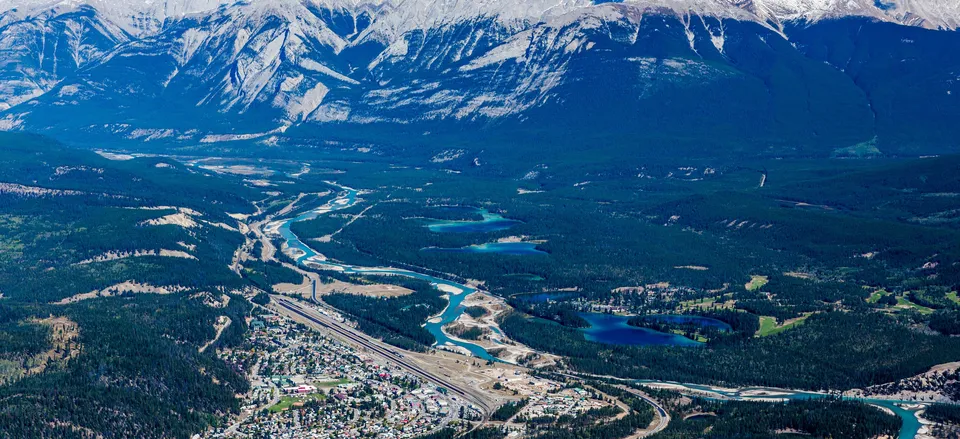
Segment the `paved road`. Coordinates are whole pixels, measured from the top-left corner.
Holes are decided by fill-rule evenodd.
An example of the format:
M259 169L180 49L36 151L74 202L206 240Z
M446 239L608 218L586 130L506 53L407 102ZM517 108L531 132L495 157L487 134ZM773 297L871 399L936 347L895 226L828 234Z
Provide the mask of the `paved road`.
M385 359L395 363L411 372L448 389L452 393L460 396L482 408L486 417L495 409L480 396L463 386L454 384L432 373L425 370L417 364L405 358L398 348L387 345L382 345L378 342L369 339L367 335L361 334L330 317L322 314L311 308L299 304L281 296L271 296L272 302L277 305L277 310L289 314L293 314L307 320L317 326L331 331L349 343L358 345L369 350ZM621 388L634 394L653 407L659 422L651 429L646 429L630 438L642 438L650 436L664 430L668 425L671 419L668 412L656 401L637 389L622 385Z
M274 396L271 400L257 408L242 412L240 416L230 426L217 436L220 437L230 437L235 435L246 436L246 435L238 431L239 428L245 421L258 412L273 406L280 402L282 393L273 382L268 381L269 385L275 390ZM259 374L260 365L258 362L251 371L251 376L255 376Z
M657 425L651 429L646 429L628 437L630 439L644 438L653 435L662 431L668 426L671 419L670 415L658 402L639 390L625 385L616 385L618 388L631 393L640 398L645 402L653 407L656 413L658 420ZM620 378L606 376L583 374L595 378L611 378L615 380L623 380ZM566 373L559 374L578 379L583 377Z
M664 430L669 424L671 418L668 412L658 402L639 390L625 385L614 385L617 387L638 397L654 408L658 421L656 425L652 428L648 428L640 431L628 437L627 439L635 439L649 437Z
M277 306L277 310L286 314L293 314L317 326L331 331L349 343L358 345L390 361L399 365L403 368L432 382L442 387L447 388L449 392L459 396L481 408L486 417L495 409L481 397L464 386L452 383L424 369L408 359L395 347L382 345L369 339L367 335L361 334L335 320L316 311L281 296L271 296L272 300Z
M658 424L653 429L639 433L639 435L635 436L641 438L651 436L664 430L668 425L671 419L668 413L658 402L634 389L625 388L629 391L642 399L649 404L654 407L659 420Z

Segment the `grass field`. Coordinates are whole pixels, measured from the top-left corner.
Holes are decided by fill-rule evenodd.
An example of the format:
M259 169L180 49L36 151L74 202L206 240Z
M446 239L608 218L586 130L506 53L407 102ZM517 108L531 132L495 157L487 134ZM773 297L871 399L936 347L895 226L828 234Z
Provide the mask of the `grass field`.
M732 309L736 302L733 300L726 300L722 302L718 302L716 297L710 297L708 298L697 299L682 301L680 303L680 310L684 311L701 308L713 308ZM732 293L722 295L724 299L732 297Z
M777 334L779 333L803 324L804 322L813 313L807 313L800 317L788 320L779 326L776 318L769 316L760 316L760 328L756 336L763 337Z
M946 295L946 298L954 302L955 303L960 304L960 297L958 297L958 292L956 291L952 291Z
M897 299L897 303L896 307L906 309L913 309L920 313L925 315L933 313L933 309L914 303L910 301L906 298L898 295Z
M315 394L311 394L296 396L283 396L278 403L272 406L268 410L273 413L276 413L284 411L288 409L298 402L305 402L309 400L321 400L325 398L325 396L316 392Z
M686 310L701 307L709 307L715 303L716 303L716 298L708 298L689 300L680 302L681 309Z
M749 283L745 284L745 288L749 291L758 291L770 281L767 276L756 275L752 275Z
M889 294L888 292L883 289L879 289L875 291L865 300L869 303L877 303L884 295Z
M760 316L760 328L757 334L759 336L763 336L770 335L777 325L777 321L776 318L768 316Z

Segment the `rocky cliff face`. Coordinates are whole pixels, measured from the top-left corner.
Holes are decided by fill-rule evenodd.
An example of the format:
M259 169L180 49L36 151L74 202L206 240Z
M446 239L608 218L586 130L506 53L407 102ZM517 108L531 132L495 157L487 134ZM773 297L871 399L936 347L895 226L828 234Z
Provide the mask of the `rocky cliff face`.
M612 133L617 136L705 136L766 142L843 144L897 137L890 127L902 128L915 117L901 113L933 102L938 113L960 110L955 89L960 70L950 54L960 47L956 28L960 5L940 0L877 2L862 0L737 1L729 0L592 2L588 1L426 0L272 0L241 2L198 0L132 2L97 0L54 3L38 0L0 1L0 48L5 54L0 72L0 128L43 131L62 136L103 136L142 141L208 142L258 139L269 142L291 129L347 126L380 127L389 125L513 130L533 127L543 131ZM954 132L926 123L921 141L943 147Z

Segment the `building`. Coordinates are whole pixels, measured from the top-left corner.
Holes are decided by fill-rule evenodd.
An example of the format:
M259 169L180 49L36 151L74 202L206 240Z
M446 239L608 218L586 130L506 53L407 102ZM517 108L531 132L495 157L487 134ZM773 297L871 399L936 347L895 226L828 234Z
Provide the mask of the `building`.
M317 392L317 388L312 385L298 385L300 386L285 387L282 389L284 393L289 394L309 394Z

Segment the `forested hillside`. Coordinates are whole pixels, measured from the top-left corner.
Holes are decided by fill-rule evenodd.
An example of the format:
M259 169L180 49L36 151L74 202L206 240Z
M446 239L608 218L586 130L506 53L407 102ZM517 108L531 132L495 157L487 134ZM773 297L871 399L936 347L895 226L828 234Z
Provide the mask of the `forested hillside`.
M34 437L187 438L240 409L235 395L248 389L246 377L200 346L213 343L214 347L234 345L242 340L250 305L238 292L249 283L229 268L234 251L245 241L227 212L252 212L248 200L256 193L236 180L193 169L170 159L148 158L109 160L92 152L69 149L39 137L3 134L0 142L0 346L0 437L12 439Z

